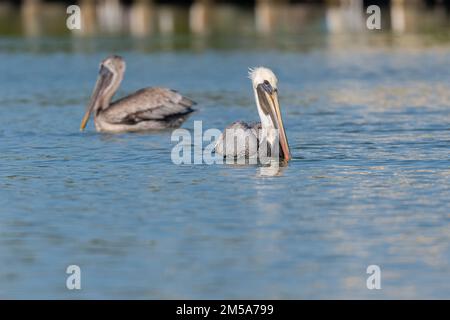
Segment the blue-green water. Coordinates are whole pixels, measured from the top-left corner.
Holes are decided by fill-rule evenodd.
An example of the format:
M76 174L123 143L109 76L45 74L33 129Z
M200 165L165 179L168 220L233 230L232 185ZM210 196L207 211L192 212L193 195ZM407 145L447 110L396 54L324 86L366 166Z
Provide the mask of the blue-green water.
M39 50L21 40L3 39L0 45L0 277L0 298L391 298L450 298L450 252L450 45L412 47L363 45L336 47L323 45L286 50L264 49L143 50L126 48L122 41L111 39L106 47L89 50L72 50L57 40L41 40ZM264 65L272 68L279 77L280 102L294 159L275 176L267 176L259 166L193 165L174 166L170 157L172 146L170 132L151 134L96 134L91 122L87 132L80 133L78 127L94 83L99 61L112 52L122 54L127 62L127 72L118 96L142 87L156 85L174 88L197 101L197 111L182 127L192 131L194 120L203 120L203 129L224 127L235 120L258 120L247 72L248 67ZM82 291L66 290L66 266L78 264L82 271ZM366 267L373 264L380 265L382 273L382 290L366 289Z

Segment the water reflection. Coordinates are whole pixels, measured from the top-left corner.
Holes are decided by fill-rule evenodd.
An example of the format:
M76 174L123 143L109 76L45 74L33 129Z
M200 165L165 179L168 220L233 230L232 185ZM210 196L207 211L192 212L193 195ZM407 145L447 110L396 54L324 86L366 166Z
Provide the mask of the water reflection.
M338 34L350 32L367 32L366 23L367 16L365 2L361 0L351 0L331 1L326 4L304 3L291 3L286 0L257 0L254 7L236 6L211 0L196 0L189 6L183 6L162 4L149 0L135 0L125 6L121 0L79 0L82 13L82 29L72 31L77 34L91 35L112 34L128 34L139 37L146 36L156 32L164 35L178 33L206 34L219 30L226 33L232 33L236 31L241 35L250 32L265 35L280 31L287 33L304 32L310 30L325 31L331 34ZM389 6L382 6L382 31L407 32L430 32L449 25L449 1L445 1L431 8L426 6L424 2L406 3L402 0L391 0ZM11 19L15 19L14 11L19 10L23 28L0 26L0 34L10 33L37 36L47 34L67 34L71 32L65 28L66 8L65 4L38 0L24 0L21 6L0 5L0 16ZM243 13L245 20L251 24L239 22ZM323 30L318 26L324 23L327 29ZM50 17L47 12L54 12Z
M80 3L80 7L82 14L81 18L82 20L82 29L80 30L73 30L73 33L77 34L92 35L96 33L97 32L96 21L96 7L93 1L87 0L81 0Z
M152 1L140 0L142 1L135 1L132 5L130 9L129 15L130 27L130 34L134 36L141 37L151 35L154 29L153 22L155 18L155 9L153 5Z
M8 78L21 80L31 73L40 81L5 81L0 88L2 103L0 159L0 257L5 267L0 270L0 295L7 298L230 298L374 298L373 293L365 287L365 268L370 264L380 264L383 269L383 289L376 293L379 298L448 298L449 257L449 213L450 175L448 157L450 138L448 49L439 47L419 50L347 50L341 55L328 55L327 51L301 52L255 52L155 53L128 52L130 89L155 81L185 90L198 98L199 111L184 127L193 129L193 121L202 119L208 127L223 128L236 119L255 119L254 102L248 93L249 84L245 74L249 61L270 61L283 79L282 95L288 133L294 159L277 173L255 166L199 165L176 166L170 160L170 132L148 135L99 135L92 130L83 135L78 132L79 119L90 93L92 70L104 54L44 54L4 53L0 72ZM74 293L61 288L61 271L75 261L81 264L91 289ZM191 78L192 71L199 72L194 82Z
M24 33L28 36L37 36L41 35L42 31L42 24L41 13L43 9L40 1L30 0L25 0L21 8L21 19L23 26Z
M262 177L269 177L282 176L284 170L287 165L287 163L280 163L280 161L276 159L271 159L270 162L259 167L259 176Z
M366 17L364 14L364 7L362 1L356 0L349 0L347 1L342 1L334 4L327 7L326 12L326 20L327 30L331 33L358 32L362 32L366 29L365 25Z
M214 11L213 2L210 0L200 0L194 2L190 8L189 15L189 26L192 33L199 34L207 34L210 30L210 26L213 21L213 17Z
M392 3L390 13L392 30L395 32L399 33L403 33L405 31L406 27L406 15L405 4L403 0L393 0Z
M99 29L107 33L118 33L125 29L127 26L125 22L125 8L121 5L119 0L103 0L98 2L97 9L97 13L98 23Z

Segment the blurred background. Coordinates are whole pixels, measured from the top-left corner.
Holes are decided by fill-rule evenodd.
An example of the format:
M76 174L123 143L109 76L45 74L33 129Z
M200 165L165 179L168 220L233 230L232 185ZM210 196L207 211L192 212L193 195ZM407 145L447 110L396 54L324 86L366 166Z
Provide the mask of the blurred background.
M337 45L344 46L365 43L369 41L383 41L391 44L414 45L432 42L445 42L449 40L450 0L325 0L321 1L275 0L257 0L235 1L213 0L99 0L57 1L33 0L9 1L1 0L0 5L0 35L12 37L21 36L31 38L50 36L73 39L74 42L60 44L66 50L82 50L87 48L79 45L78 39L83 38L130 36L130 40L123 44L123 48L134 48L139 50L170 49L236 48L274 47L287 49L294 48L306 48ZM378 4L382 9L382 31L374 32L366 28L367 15L365 10L369 4ZM82 30L69 31L64 20L68 17L66 10L70 4L78 4L82 12ZM404 36L412 34L421 35L421 38Z

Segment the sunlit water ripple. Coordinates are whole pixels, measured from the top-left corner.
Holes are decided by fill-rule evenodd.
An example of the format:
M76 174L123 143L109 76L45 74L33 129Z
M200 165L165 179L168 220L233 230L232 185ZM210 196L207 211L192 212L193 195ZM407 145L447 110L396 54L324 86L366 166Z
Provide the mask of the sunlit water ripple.
M446 298L450 296L449 276L450 204L450 51L441 49L409 51L382 49L370 51L353 49L348 51L269 52L207 51L200 53L152 53L120 52L128 62L127 73L119 95L144 86L162 85L178 89L198 102L197 111L183 127L193 131L193 120L203 120L203 128L223 128L234 120L258 120L246 69L256 65L267 65L275 70L280 80L280 102L294 159L275 176L268 176L259 166L199 165L174 165L171 161L171 133L106 135L94 133L92 126L83 134L77 130L94 82L98 63L108 52L91 54L51 53L47 54L1 53L0 130L0 296L8 298L419 298ZM67 291L65 269L70 263L82 267L82 291ZM377 263L383 270L382 291L366 289L366 267Z

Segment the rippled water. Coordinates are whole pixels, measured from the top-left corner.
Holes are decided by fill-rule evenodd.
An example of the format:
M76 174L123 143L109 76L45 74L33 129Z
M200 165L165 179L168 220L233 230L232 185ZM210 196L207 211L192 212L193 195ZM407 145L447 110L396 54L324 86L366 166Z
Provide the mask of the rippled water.
M119 96L144 86L161 85L177 89L198 102L197 111L182 127L193 130L193 120L203 120L203 128L223 128L234 120L258 120L246 69L251 66L264 65L273 68L279 77L280 102L294 159L275 176L268 176L259 166L195 165L174 166L170 159L171 147L170 133L109 135L95 133L91 122L87 132L79 133L78 127L95 79L99 61L110 53L109 49L76 52L58 49L61 42L48 40L49 52L23 50L20 41L3 40L0 56L0 297L9 298L450 298L450 292L450 227L450 49L447 45L404 49L396 46L336 48L322 47L309 50L187 50L179 52L126 50L116 43L129 66ZM82 270L82 291L68 291L65 286L67 265L78 264ZM366 267L372 264L380 265L382 272L382 290L367 290L366 285Z

